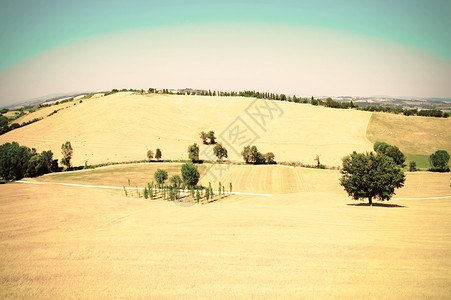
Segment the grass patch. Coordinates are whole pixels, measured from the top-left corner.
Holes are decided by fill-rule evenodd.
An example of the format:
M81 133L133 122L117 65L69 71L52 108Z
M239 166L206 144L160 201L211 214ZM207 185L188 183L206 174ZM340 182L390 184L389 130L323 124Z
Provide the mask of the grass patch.
M406 158L406 162L404 163L407 165L407 169L409 167L409 163L412 161L415 161L417 168L421 169L422 170L426 170L430 168L429 162L428 159L429 155L413 154L405 154Z

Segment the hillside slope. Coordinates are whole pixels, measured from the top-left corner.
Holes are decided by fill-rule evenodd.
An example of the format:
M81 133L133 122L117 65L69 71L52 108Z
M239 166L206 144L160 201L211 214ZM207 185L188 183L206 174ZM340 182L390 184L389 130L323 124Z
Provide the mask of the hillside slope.
M229 159L237 161L242 159L240 153L248 137L255 138L253 144L257 145L261 152L274 152L278 161L299 161L304 163L313 164L316 155L320 155L321 163L332 166L340 165L342 157L354 151L368 151L373 147L366 137L366 131L371 113L352 110L340 110L301 104L277 102L278 108L274 106L275 101L269 104L272 111L265 110L265 103L261 100L254 103L250 111L255 111L256 104L260 111L268 117L272 113L272 118L263 117L265 124L261 127L246 114L246 108L253 103L253 99L245 98L162 95L137 95L126 93L119 93L104 97L85 100L80 104L66 108L48 118L0 136L0 143L15 141L41 151L51 148L56 158L61 158L61 144L69 140L74 148L73 165L83 165L86 160L88 164L145 159L147 150L161 148L164 159L187 159L187 146L194 143L201 144L199 132L213 130L229 151ZM252 134L243 139L233 141L233 132L225 129L237 129L241 132L245 129ZM201 159L208 159L212 146L200 145ZM262 124L260 115L253 117ZM241 117L242 123L236 123L237 117ZM232 126L237 124L241 127Z
M451 118L436 118L413 116L407 116L384 113L374 113L371 118L368 128L367 137L371 142L382 141L398 146L405 153L421 155L429 155L437 150L446 150L451 153Z

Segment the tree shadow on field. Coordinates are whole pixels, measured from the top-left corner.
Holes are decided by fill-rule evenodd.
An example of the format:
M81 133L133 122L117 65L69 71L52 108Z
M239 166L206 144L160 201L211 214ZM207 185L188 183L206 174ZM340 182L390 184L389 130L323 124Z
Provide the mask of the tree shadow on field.
M396 204L378 203L373 203L372 206L380 207L397 208L406 208L406 206L404 206ZM354 204L346 204L349 206L370 206L370 204L368 203L358 203L356 204L352 203Z

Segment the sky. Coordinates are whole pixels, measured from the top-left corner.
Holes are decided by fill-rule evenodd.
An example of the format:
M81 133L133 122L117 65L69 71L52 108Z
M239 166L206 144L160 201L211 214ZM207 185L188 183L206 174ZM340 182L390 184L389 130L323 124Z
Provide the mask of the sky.
M225 90L238 90L251 89L308 96L369 96L384 95L398 97L451 97L451 1L373 0L263 1L146 1L140 0L110 1L58 1L50 0L34 1L2 1L0 15L0 106L7 105L55 93L108 90L115 88L190 88Z

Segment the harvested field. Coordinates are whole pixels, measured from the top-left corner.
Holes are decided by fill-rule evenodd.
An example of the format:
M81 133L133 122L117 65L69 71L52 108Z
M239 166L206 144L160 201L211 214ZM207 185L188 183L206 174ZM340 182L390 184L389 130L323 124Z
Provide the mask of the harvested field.
M265 126L262 128L246 114L246 109L255 100L247 98L162 95L138 95L127 93L118 93L108 96L83 100L82 104L72 105L43 120L0 136L0 143L15 141L41 151L49 149L53 151L55 158L61 158L61 144L69 140L74 150L73 163L77 165L104 163L140 160L145 159L147 150L161 148L164 159L187 159L187 147L193 143L202 144L198 134L202 131L213 130L229 151L229 160L242 161L240 153L243 146L229 138L227 129L239 117L253 130L252 137L256 138L254 143L262 153L273 152L277 161L298 161L309 164L315 163L314 158L319 155L323 164L337 166L341 163L341 158L355 150L360 152L371 150L371 144L366 138L366 130L371 113L353 110L340 110L301 104L273 101L271 105L277 104L283 113L265 119ZM200 145L201 159L211 159L213 155L211 150L212 146ZM264 102L260 100L255 103L264 108ZM38 112L26 116L33 119ZM262 118L254 116L260 123Z
M451 294L451 202L447 199L420 201L392 201L397 207L366 207L347 205L356 203L336 193L312 192L275 195L271 197L235 196L212 204L181 207L169 202L127 198L110 191L72 187L16 184L0 185L0 231L1 282L0 297L5 298L178 298L446 298Z

